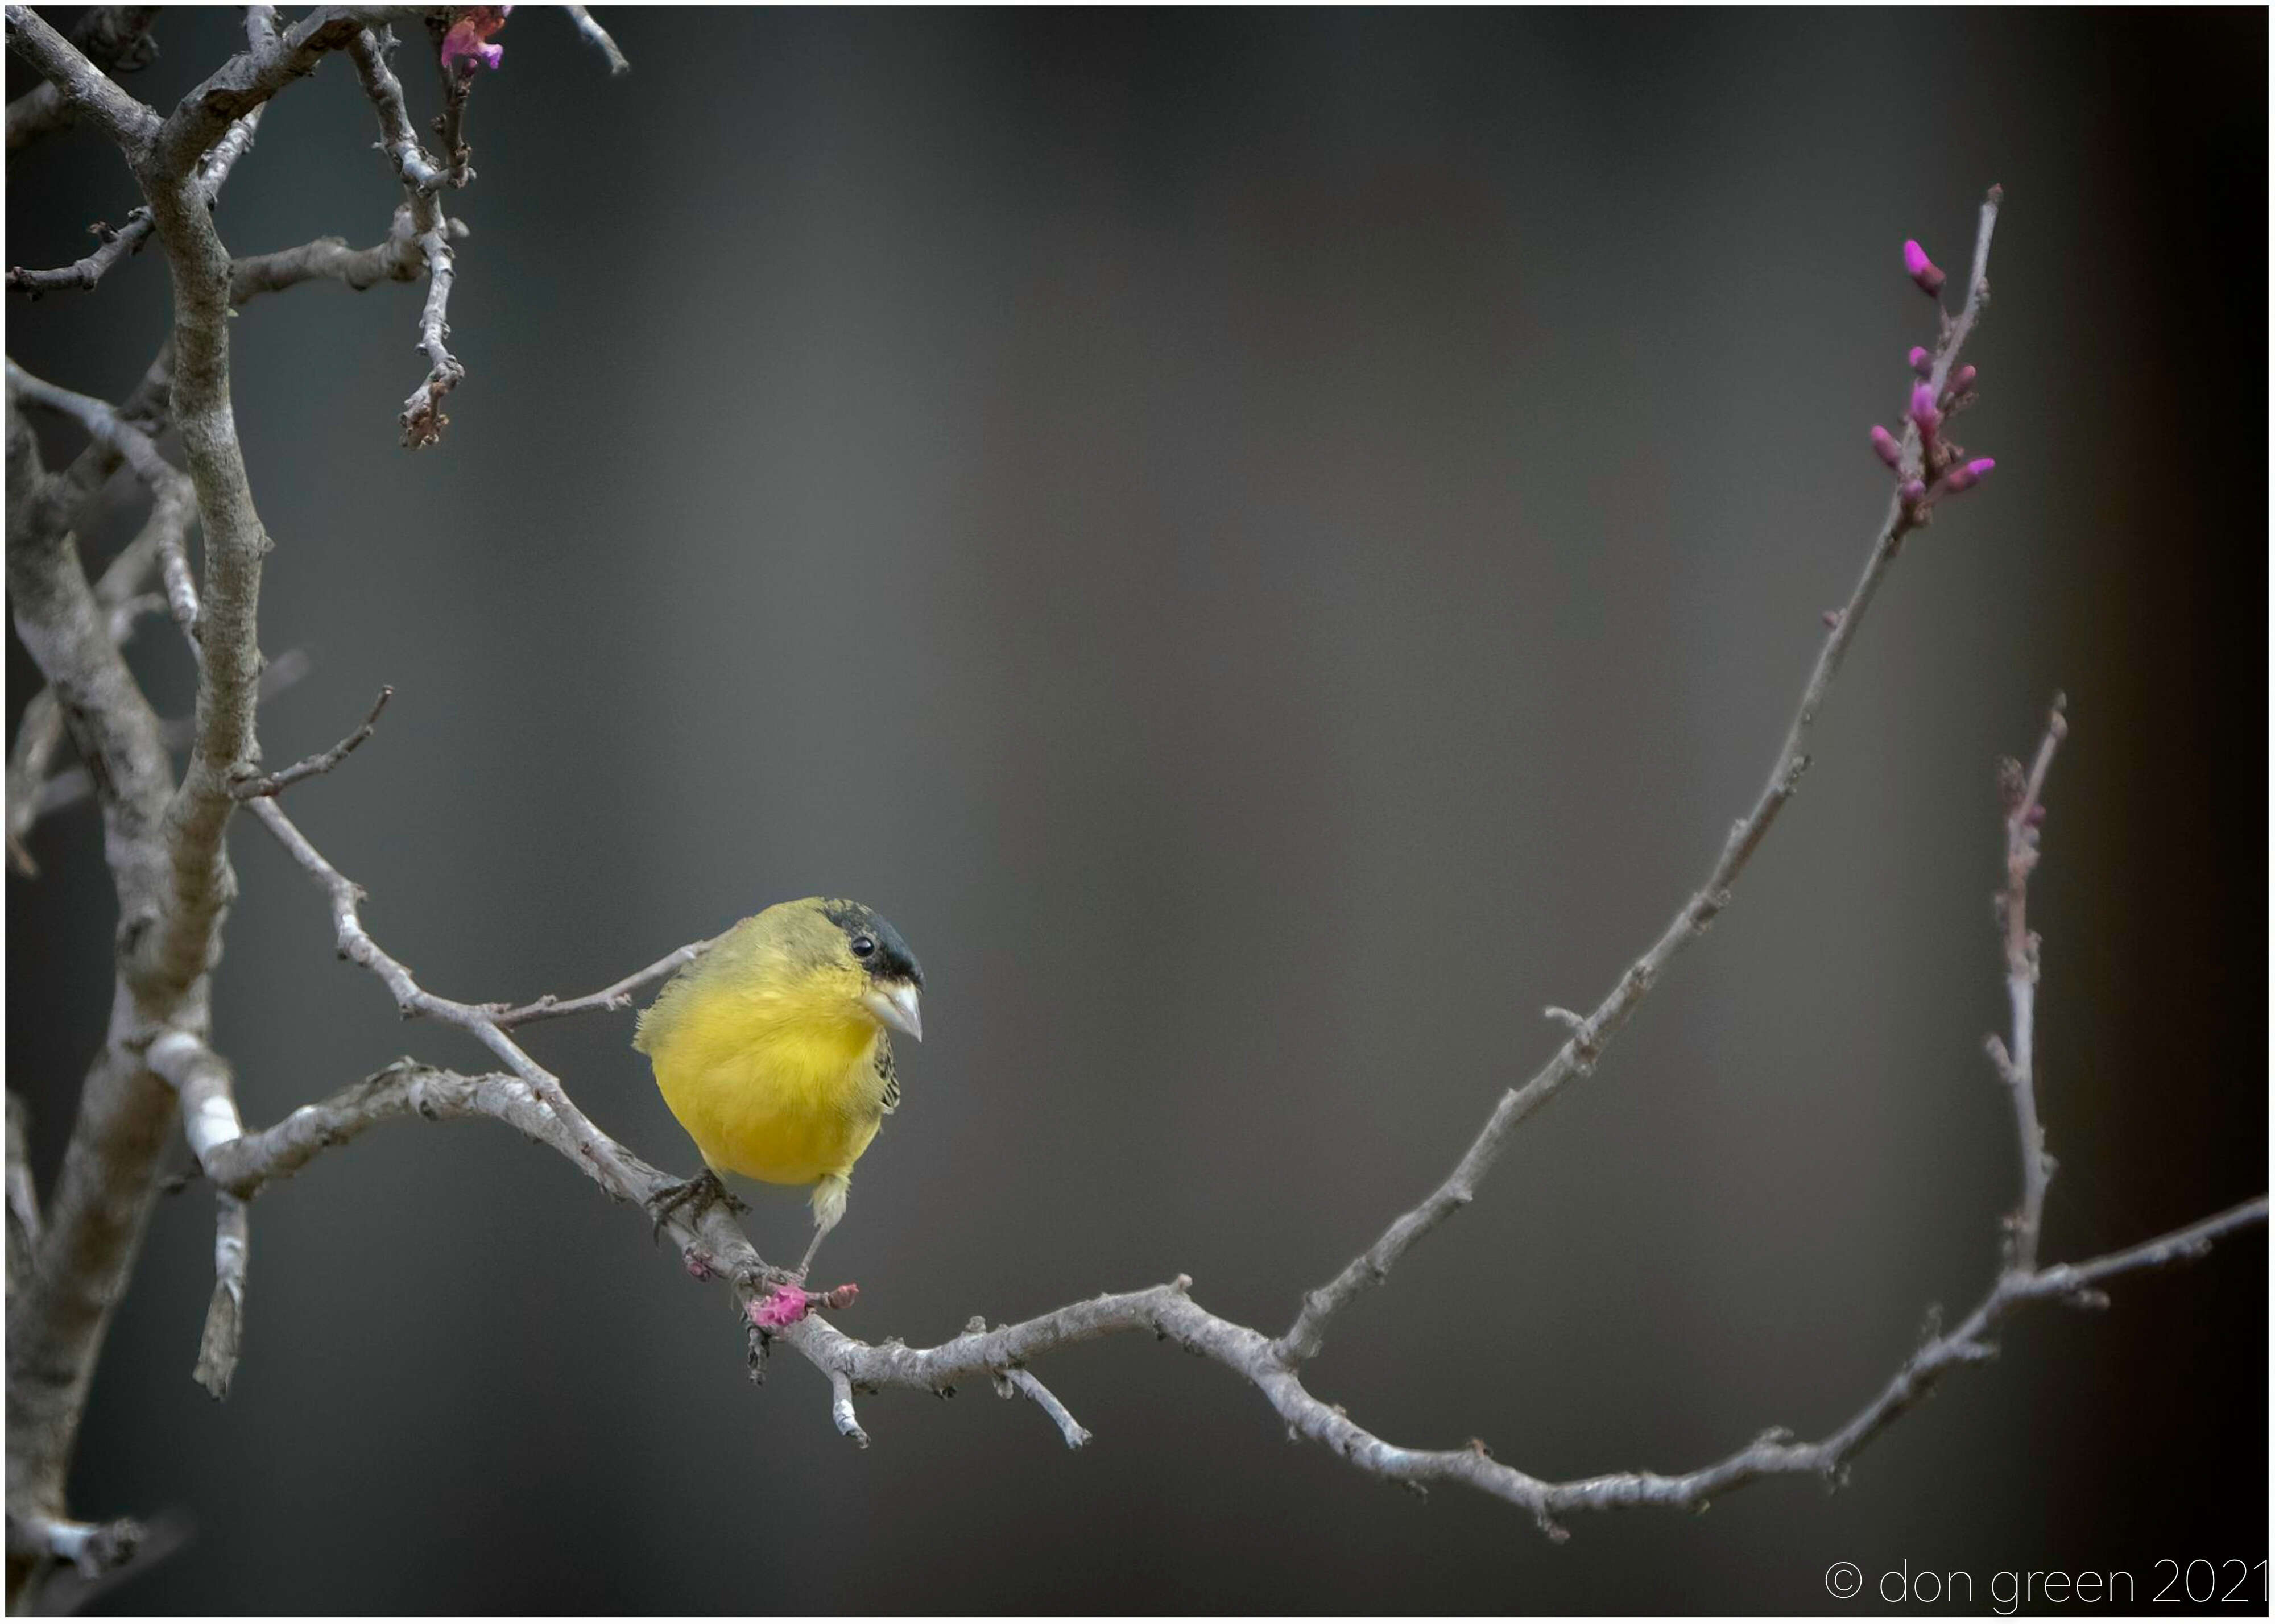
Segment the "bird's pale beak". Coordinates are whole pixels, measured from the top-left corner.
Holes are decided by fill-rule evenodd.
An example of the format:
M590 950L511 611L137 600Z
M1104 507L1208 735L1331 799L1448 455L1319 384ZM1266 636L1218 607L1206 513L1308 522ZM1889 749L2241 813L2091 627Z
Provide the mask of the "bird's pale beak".
M874 985L862 994L862 1001L883 1024L904 1032L921 1042L922 1037L918 990L914 984L904 979Z

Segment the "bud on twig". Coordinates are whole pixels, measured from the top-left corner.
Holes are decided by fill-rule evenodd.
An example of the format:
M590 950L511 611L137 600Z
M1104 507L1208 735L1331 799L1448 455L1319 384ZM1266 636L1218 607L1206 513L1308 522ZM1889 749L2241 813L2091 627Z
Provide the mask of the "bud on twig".
M1902 249L1906 272L1923 291L1932 297L1939 294L1946 280L1945 274L1931 261L1917 240L1907 239Z
M1921 346L1913 346L1908 353L1908 359L1912 369L1919 378L1925 379L1931 377L1933 368L1933 357L1928 350Z
M1901 449L1894 436L1881 426L1874 425L1871 430L1871 442L1876 454L1892 470L1898 469L1901 460Z
M1924 381L1916 385L1911 397L1909 417L1920 431L1924 442L1931 443L1941 421L1941 415L1931 386Z
M1987 457L1972 460L1947 472L1939 483L1939 494L1960 494L1974 487L1995 467L1995 460Z

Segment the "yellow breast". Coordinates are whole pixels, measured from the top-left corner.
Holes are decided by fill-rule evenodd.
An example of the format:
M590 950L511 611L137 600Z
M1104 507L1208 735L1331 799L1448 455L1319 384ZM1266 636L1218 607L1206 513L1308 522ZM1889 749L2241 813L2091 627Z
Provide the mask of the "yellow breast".
M726 972L692 980L643 1019L638 1042L650 1057L661 1092L710 1167L767 1182L803 1185L849 1171L878 1131L883 1080L875 1065L881 1030L858 1007L842 998L811 995Z

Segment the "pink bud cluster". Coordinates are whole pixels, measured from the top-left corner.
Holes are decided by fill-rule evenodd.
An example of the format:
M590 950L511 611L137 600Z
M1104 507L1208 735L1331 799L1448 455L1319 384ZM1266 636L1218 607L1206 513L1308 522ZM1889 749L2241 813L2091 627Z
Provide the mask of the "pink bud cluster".
M459 77L470 76L479 67L496 70L502 64L503 48L487 42L505 23L513 5L510 4L465 8L456 12L441 46L440 56L444 72Z
M1907 363L1915 379L1908 401L1907 421L1918 438L1918 462L1907 468L1904 442L1880 424L1870 427L1870 442L1876 456L1899 477L1899 497L1913 523L1921 522L1928 507L1941 495L1962 494L1978 485L1997 465L1989 457L1965 460L1962 449L1944 436L1948 415L1970 403L1978 374L1971 365L1953 371L1941 391L1935 387L1936 355L1925 347L1914 345L1908 352ZM1902 247L1906 274L1929 296L1939 296L1946 278L1916 240L1907 240Z

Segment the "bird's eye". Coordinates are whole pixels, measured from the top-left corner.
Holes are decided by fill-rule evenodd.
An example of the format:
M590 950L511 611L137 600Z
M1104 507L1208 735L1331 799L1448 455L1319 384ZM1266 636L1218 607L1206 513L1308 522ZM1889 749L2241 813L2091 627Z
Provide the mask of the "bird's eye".
M850 950L857 958L866 959L873 954L877 945L872 937L865 934L854 937L850 943Z

